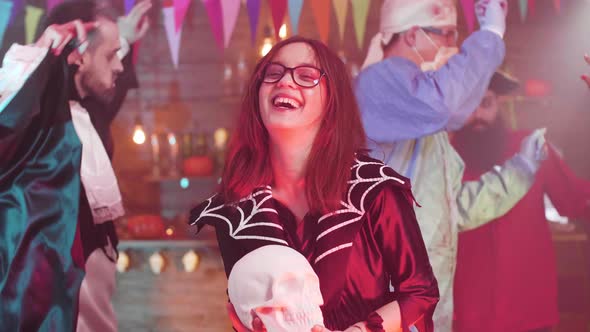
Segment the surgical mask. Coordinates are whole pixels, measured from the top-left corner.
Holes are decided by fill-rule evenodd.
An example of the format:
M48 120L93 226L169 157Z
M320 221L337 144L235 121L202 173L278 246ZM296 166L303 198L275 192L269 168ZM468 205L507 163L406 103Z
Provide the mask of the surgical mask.
M456 54L459 53L459 49L456 47L446 47L437 45L431 38L424 30L420 29L425 36L434 47L437 48L437 52L433 61L425 61L419 52L414 45L413 49L421 60L422 61L420 66L422 71L435 71L439 69L446 64L451 57Z

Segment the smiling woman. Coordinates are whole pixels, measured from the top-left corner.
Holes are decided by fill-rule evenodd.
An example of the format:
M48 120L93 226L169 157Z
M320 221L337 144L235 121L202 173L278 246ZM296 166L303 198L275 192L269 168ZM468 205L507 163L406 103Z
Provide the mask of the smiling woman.
M431 331L431 314L438 299L438 290L414 214L410 182L382 163L364 155L365 137L350 80L344 65L337 55L320 42L295 36L279 43L259 62L250 80L234 135L231 140L223 174L220 193L193 209L190 222L199 232L205 224L215 227L227 276L241 258L258 248L273 244L286 245L298 251L308 260L319 279L323 303L321 308L324 326L330 330L393 331L408 331L412 325L418 325L420 331ZM262 312L277 319L265 328L269 331L311 331L312 325L301 330L301 324L311 324L309 303L273 303L273 292L257 297L264 306L243 307L243 303L236 304L239 312ZM230 305L230 315L237 331L246 330L245 326L260 326L239 320ZM287 290L286 298L299 299L296 295L294 287ZM261 259L260 264L269 264L270 272L274 269L269 260ZM297 264L285 264L296 275Z
M230 199L236 199L250 193L253 188L271 182L272 174L269 157L270 140L278 141L277 135L283 136L283 140L302 129L305 134L296 136L308 142L297 142L297 146L306 146L309 153L307 164L306 181L318 185L307 187L305 192L313 210L326 210L337 207L346 188L346 183L340 180L349 176L349 168L353 161L354 153L365 147L365 136L348 74L339 58L324 45L317 41L294 37L277 44L257 65L242 104L238 125L229 146L229 151L223 179L223 193ZM283 112L272 103L278 101L289 101L296 107L288 112ZM302 76L310 76L315 69L321 74L308 80L320 80L316 85L296 84L301 76L300 84L307 79ZM245 180L240 174L250 174Z

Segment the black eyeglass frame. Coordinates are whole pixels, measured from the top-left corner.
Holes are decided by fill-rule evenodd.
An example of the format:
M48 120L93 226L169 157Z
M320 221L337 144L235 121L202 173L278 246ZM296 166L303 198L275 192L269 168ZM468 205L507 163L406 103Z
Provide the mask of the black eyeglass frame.
M275 83L280 81L288 71L289 72L294 83L303 88L312 88L316 86L321 82L321 78L327 74L324 71L314 66L308 65L302 65L294 67L288 67L276 62L272 62L267 64L261 74L261 79L263 83ZM296 79L295 71L300 68L310 68L318 71L320 74L318 78L313 80L313 85L307 85L303 84ZM267 80L266 76L266 72L271 65L279 66L283 68L282 75L278 79L274 80Z

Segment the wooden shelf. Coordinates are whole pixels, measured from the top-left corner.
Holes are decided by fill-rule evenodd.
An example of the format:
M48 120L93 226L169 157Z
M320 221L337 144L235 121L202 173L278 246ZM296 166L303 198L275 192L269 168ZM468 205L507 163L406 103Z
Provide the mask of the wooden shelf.
M175 249L204 249L217 248L217 241L213 240L121 240L118 245L118 250L139 249L152 249L156 250Z
M220 176L213 176L195 177L191 177L179 175L175 176L159 176L157 177L153 176L149 176L145 178L145 181L150 182L156 183L167 182L178 182L182 179L187 179L192 182L192 181L197 182L211 182L218 181L219 177Z

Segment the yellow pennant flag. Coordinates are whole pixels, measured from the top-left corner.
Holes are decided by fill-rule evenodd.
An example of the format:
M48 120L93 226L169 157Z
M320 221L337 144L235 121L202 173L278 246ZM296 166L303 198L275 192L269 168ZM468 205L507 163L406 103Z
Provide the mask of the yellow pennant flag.
M44 10L40 8L28 5L26 6L25 21L25 44L29 44L33 43L38 25L39 22L44 12Z
M349 0L333 0L332 2L333 4L336 17L338 25L340 38L341 42L344 38L344 35L346 23L346 19L348 10L348 6Z
M358 46L361 50L364 44L364 39L366 27L366 23L370 6L371 0L351 0L352 7L353 13L353 20L357 42Z

